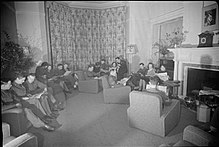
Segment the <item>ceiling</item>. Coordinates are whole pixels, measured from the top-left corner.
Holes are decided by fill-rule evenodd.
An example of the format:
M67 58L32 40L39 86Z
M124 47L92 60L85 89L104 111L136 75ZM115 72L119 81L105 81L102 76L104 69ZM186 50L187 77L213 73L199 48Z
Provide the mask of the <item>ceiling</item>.
M55 2L61 3L70 7L85 8L101 9L109 7L124 5L125 3L125 1L57 1Z

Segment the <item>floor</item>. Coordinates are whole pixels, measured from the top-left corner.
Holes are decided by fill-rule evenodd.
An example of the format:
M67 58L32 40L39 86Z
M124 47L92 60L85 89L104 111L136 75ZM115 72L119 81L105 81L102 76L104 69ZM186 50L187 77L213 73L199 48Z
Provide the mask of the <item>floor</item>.
M196 114L183 106L181 108L181 112L182 112L179 124L167 136L163 138L134 128L130 128L128 123L127 116L127 111L128 105L112 104L103 104L103 96L102 92L95 94L80 93L76 91L73 91L73 94L69 95L67 102L66 109L60 112L60 117L59 115L58 120L63 126L53 132L48 132L41 129L34 129L35 134L39 135L40 142L40 146L49 147L53 147L94 146L152 146L156 147L163 143L173 143L177 141L182 138L182 132L185 127L190 124L195 125L201 124L196 120Z

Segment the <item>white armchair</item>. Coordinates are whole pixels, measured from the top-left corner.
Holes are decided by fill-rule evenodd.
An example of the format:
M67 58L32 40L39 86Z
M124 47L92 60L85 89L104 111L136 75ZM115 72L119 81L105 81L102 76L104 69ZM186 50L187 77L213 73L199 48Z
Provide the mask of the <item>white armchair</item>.
M17 137L11 136L10 133L10 125L6 123L3 123L2 121L2 126L3 142L3 147L16 147L20 146L25 147L38 147L37 137L34 135L30 133L25 133Z
M164 137L178 124L180 117L180 104L179 100L173 99L171 104L162 108L162 99L159 95L151 93L145 92L133 91L129 94L130 102L130 106L127 110L127 112L129 123L130 126L160 136Z

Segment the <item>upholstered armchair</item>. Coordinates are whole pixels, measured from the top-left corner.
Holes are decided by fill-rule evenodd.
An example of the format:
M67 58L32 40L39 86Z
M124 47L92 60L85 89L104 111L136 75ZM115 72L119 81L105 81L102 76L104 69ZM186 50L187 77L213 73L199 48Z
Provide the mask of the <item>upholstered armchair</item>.
M10 125L6 123L2 123L2 128L3 140L2 144L3 142L3 147L16 147L20 146L25 147L38 147L38 144L37 137L31 133L27 133L21 134L21 135L17 137L11 136L10 131Z
M217 139L213 136L201 129L191 125L190 125L186 127L183 132L183 138L176 143L172 145L170 144L163 144L158 147L163 147L180 146L211 146L210 142Z
M129 86L120 85L116 85L113 87L110 86L108 80L108 76L102 76L101 79L102 79L103 93L104 99L104 103L108 103L121 104L129 104L129 94L131 91L131 87Z
M101 91L102 90L102 86L101 79L89 79L87 76L85 71L75 71L75 72L78 76L78 89L80 92L89 93L97 93Z
M164 137L178 124L180 116L180 104L179 100L174 99L173 98L171 103L163 108L162 103L162 99L159 95L151 93L145 92L136 91L132 91L129 96L130 100L130 106L127 110L127 113L130 127L138 128L139 129L156 135Z
M32 126L32 124L27 119L25 115L25 113L22 108L19 108L14 105L10 105L6 106L2 106L2 122L8 123L10 126L10 132L11 130L10 134L13 136L17 136L16 137L24 133L28 130L28 128Z

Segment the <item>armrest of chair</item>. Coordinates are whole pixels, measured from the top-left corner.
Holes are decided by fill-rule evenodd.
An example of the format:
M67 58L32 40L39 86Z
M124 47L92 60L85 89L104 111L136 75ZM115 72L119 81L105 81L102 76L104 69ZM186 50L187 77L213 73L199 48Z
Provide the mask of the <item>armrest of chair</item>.
M3 105L2 108L2 112L12 108L16 108L17 107L16 104L12 104L8 105Z
M7 109L9 110L2 111L2 122L5 122L9 124L10 126L10 131L12 136L16 136L16 137L24 133L31 125L32 124L28 121L22 108L13 108L11 109Z
M18 114L23 112L22 108L15 107L11 107L11 109L9 108L6 109L5 107L5 110L2 111L2 115L5 114L9 114L7 113L14 114Z
M3 139L10 136L10 125L6 123L2 122L2 131Z
M195 145L200 146L208 146L210 142L210 140L211 142L213 138L214 140L214 136L211 135L203 130L202 130L199 128L189 125L190 126L188 126L184 129L183 136L183 140L190 142Z
M123 93L125 91L130 91L131 93L131 89L130 86L118 86L120 87L109 88L103 89L109 92L110 92L117 93L115 92Z
M22 135L3 145L3 147L15 147L23 145L21 146L23 147L31 147L29 146L34 147L38 147L38 144L37 137L31 133L26 133Z
M178 124L180 117L180 104L179 100L172 100L172 104L171 102L170 106L164 106L164 108L162 112L161 119L165 120L163 122L165 126L165 134L167 134Z

